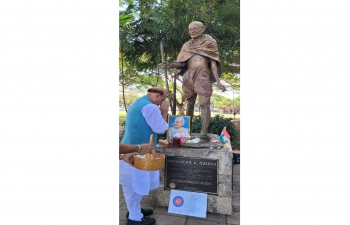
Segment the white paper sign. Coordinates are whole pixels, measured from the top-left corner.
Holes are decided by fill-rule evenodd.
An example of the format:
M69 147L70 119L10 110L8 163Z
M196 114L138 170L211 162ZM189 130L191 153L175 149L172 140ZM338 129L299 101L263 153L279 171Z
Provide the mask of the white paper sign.
M207 206L207 194L203 193L190 192L184 191L175 190L171 190L170 198L169 202L168 213L169 213L192 216L197 217L206 218Z

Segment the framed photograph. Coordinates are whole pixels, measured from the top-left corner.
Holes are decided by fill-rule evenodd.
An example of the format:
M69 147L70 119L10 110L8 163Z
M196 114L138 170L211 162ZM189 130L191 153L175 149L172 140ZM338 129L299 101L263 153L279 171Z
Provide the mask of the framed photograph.
M190 116L178 116L170 115L168 119L169 129L167 132L167 140L171 140L170 141L175 137L180 138L187 140L187 139L190 135Z

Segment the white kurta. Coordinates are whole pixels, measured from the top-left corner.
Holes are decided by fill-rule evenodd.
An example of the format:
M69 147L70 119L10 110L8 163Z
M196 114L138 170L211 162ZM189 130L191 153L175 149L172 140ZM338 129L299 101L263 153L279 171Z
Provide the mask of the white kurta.
M143 171L131 166L121 159L119 162L119 180L120 184L132 187L134 191L135 192L141 195L148 195L150 190L152 190L158 188L160 184L159 177L159 171Z
M142 171L131 166L121 159L119 162L119 181L122 185L125 199L128 209L129 213L129 219L136 221L141 221L143 215L141 212L141 207L140 203L144 195L148 195L149 191L159 187L159 171Z

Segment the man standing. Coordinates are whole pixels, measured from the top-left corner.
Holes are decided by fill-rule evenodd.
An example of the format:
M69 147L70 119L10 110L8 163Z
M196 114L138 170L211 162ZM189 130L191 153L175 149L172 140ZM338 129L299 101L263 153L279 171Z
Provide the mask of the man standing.
M199 105L201 112L202 124L200 133L202 141L203 140L209 141L211 139L207 136L207 132L211 115L210 106L210 98L213 92L212 83L216 82L219 89L220 89L224 92L227 89L220 83L219 78L221 75L221 67L218 49L216 41L210 35L204 34L205 28L201 22L195 21L189 24L189 33L192 39L184 44L179 54L175 63L171 63L165 62L161 64L163 68L179 68L184 69L182 90L184 96L187 101L187 106L186 115L191 117L191 122L194 114L194 107L197 95L199 96Z
M164 133L168 128L167 119L169 103L164 101L166 98L166 92L160 87L153 87L147 90L147 95L140 98L131 105L126 116L126 123L124 136L121 142L123 144L127 144L140 145L149 142L150 135L156 136L157 133ZM156 222L154 218L144 217L150 215L154 212L149 209L142 209L140 203L142 199L143 195L148 195L150 190L159 187L159 171L143 171L139 170L122 160L119 162L120 183L122 186L126 203L129 212L127 215L128 218L127 225L152 225ZM155 137L155 145L157 140Z

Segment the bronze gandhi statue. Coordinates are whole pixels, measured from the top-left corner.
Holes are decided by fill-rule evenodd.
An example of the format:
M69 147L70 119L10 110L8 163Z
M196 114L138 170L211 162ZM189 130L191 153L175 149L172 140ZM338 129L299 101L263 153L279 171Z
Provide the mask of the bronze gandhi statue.
M220 82L219 78L221 75L221 66L219 58L219 53L216 41L210 35L204 34L205 28L201 22L195 21L190 23L188 29L191 39L184 44L175 62L173 63L164 62L160 65L164 68L177 68L184 69L182 90L186 101L187 101L187 106L186 115L191 117L191 123L194 113L194 107L197 95L199 96L199 105L201 113L202 122L200 134L202 140L208 141L209 139L207 132L211 115L210 106L210 98L213 92L212 84L216 82L218 87L224 92L226 89Z

